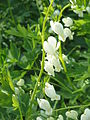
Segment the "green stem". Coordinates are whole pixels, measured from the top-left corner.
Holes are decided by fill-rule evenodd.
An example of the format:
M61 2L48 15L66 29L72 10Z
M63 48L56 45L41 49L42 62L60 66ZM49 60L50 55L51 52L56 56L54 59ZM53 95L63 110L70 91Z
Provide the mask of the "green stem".
M72 5L68 4L62 8L59 15L58 20L59 22L62 16L63 11Z
M83 105L70 106L67 107L54 110L55 111L60 111L69 109L73 109L77 108L86 107L90 106L90 102L89 104Z
M62 49L61 44L61 40L58 41L60 41L59 54L59 58L63 66L65 74L66 74L67 79L69 83L72 87L72 88L76 89L75 88L70 79L68 75L67 74L67 69L64 61L62 55Z
M11 17L14 24L15 26L15 22L12 11L10 7L11 7L10 4L10 0L7 0L8 4L8 5L10 12Z
M62 55L62 51L61 44L61 40L58 41L60 41L59 54L60 55L59 58L63 66L67 79L69 83L72 87L72 88L76 89L75 88L72 83L68 75L67 74L67 69L64 61ZM63 7L59 15L58 20L59 22L62 16L62 14L66 8L70 7L70 4L67 4L67 5Z
M45 52L43 48L42 58L41 68L38 79L35 85L33 92L31 96L29 108L27 112L27 115L29 115L30 112L31 114L32 104L32 103L35 97L38 86L38 81L39 83L44 69L44 64L45 56ZM48 16L50 10L54 0L52 0L48 8L48 10L43 23L42 32L41 36L42 40L42 47L43 47L44 39L45 27ZM28 117L29 116L27 116L27 117Z
M84 6L86 9L86 0L84 0Z
M69 92L72 93L71 89L70 89L61 82L59 82L61 81L52 76L50 76L51 79L55 81L59 84L58 87L60 85L64 88ZM36 70L41 71L37 68L33 68L32 70ZM43 72L46 76L48 74L43 71Z
M74 51L78 48L80 48L80 45L76 45L68 54L67 56L70 56L72 53Z
M20 116L21 120L23 120L22 112L21 111L20 106L19 108Z

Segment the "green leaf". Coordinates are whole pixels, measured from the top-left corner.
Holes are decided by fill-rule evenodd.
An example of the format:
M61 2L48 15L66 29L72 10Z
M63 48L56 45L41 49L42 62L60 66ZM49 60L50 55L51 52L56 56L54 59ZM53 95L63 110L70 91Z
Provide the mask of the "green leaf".
M11 42L10 46L10 50L11 54L13 57L14 58L17 60L19 60L20 56L20 49L17 48L15 44Z
M19 103L17 98L13 93L12 98L13 105L12 103L12 106L14 107L14 111L15 110L19 108Z
M15 91L13 83L11 78L10 73L11 72L7 71L7 78L10 86L13 91Z
M7 93L9 92L5 90L0 90L0 106L5 107L11 107L12 102L11 98L11 94Z

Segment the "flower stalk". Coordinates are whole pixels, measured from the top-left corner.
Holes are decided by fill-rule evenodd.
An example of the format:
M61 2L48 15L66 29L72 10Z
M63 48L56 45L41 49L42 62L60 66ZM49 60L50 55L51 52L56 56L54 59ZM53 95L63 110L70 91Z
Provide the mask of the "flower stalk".
M58 19L58 23L59 22L62 16L63 11L72 5L68 4L62 8L59 15Z
M11 9L10 2L10 0L7 0L8 5L10 13L10 15L12 19L14 26L16 24L14 18L13 13Z
M90 102L89 104L82 105L70 106L67 107L54 110L54 111L58 111L67 110L78 108L82 108L89 107L90 106Z
M72 88L76 89L75 88L70 79L68 75L67 74L67 69L64 61L62 55L61 40L58 41L60 41L59 54L59 58L63 66L65 74L66 74L67 79L69 83L72 87Z
M76 89L75 88L70 79L68 75L67 74L67 69L64 61L62 55L62 49L61 44L61 40L58 41L60 41L59 54L59 58L63 66L67 79L69 83L72 87L72 88ZM66 8L67 9L69 6L70 8L70 4L67 4L67 5L63 7L60 13L58 18L58 22L59 22L62 16L62 14Z
M32 107L32 103L35 97L38 86L38 81L39 83L42 76L44 68L45 52L43 48L42 58L41 69L39 75L39 76L35 85L33 92L31 96L29 108L27 112L27 118L29 114L30 115L29 113L31 113ZM45 26L47 21L48 15L54 0L52 0L48 8L48 10L43 23L42 32L41 36L42 42L42 49L43 47L44 40ZM30 117L29 116L29 118L30 118Z

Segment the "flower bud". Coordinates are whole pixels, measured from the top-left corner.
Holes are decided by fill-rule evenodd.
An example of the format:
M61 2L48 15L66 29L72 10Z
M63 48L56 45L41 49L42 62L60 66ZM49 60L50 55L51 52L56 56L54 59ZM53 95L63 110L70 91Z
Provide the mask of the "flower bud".
M21 87L22 86L24 86L24 79L20 79L17 83L17 85Z

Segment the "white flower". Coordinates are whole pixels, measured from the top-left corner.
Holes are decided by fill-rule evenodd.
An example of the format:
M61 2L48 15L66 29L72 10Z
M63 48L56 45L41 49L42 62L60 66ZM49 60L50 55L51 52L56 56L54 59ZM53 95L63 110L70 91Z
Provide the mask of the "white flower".
M55 17L56 15L59 16L60 12L58 9L56 9L53 14L54 14Z
M90 13L90 7L88 6L87 5L86 10L88 13L89 15Z
M48 55L45 57L45 61L44 64L45 62L44 67L45 71L48 72L49 75L55 76L54 71L59 72L60 72L60 71L62 68L60 62L57 55L56 58L54 55L50 55L46 54Z
M52 33L53 32L51 28L51 26L48 31L50 33Z
M66 55L62 54L63 59L68 65L69 61Z
M78 14L79 17L83 17L83 11L81 10L72 10L77 14Z
M66 38L69 37L69 39L73 39L73 34L69 28L66 28L64 29L62 24L58 22L56 22L50 21L51 27L54 32L59 35L59 39L64 42L65 42Z
M43 10L43 5L40 5L39 9L42 10Z
M58 56L56 56L56 57L52 55L52 56L47 54L46 58L45 56L46 61L47 59L49 63L53 65L54 69L53 67L54 71L59 72L60 72L61 68L60 62L58 58Z
M72 8L74 13L78 14L79 17L83 17L83 11L85 11L85 10L83 6L81 8L83 9L79 10L78 11L78 6L76 4L76 0L73 0L75 1L70 0L71 4L72 4L71 7Z
M72 26L73 22L73 20L69 17L65 18L62 19L62 20L66 27L68 27Z
M15 94L19 94L20 91L19 90L16 86L15 88Z
M90 120L90 109L88 108L86 108L84 112L85 113L81 115L81 120Z
M70 40L74 40L73 39L74 32L70 32L72 31L68 28L65 28L64 30L65 38L69 37Z
M18 86L23 86L24 84L24 79L20 79L17 83Z
M77 120L78 113L74 110L70 110L72 111L67 111L66 114L67 117L72 119Z
M50 85L50 84L46 82L45 85L45 94L49 97L50 97L52 101L56 100L60 100L60 95L56 94L55 90L53 85Z
M50 24L53 31L60 36L60 40L65 41L64 39L65 39L63 28L63 25L61 23L57 22L50 21Z
M44 42L43 46L45 51L47 54L46 58L45 56L45 60L44 64L45 62L44 67L45 71L48 72L49 75L53 75L54 77L54 71L59 72L60 72L61 68L61 66L58 58L58 54L57 50L59 49L60 43L59 41L58 44L55 38L56 37L50 36L49 38L48 36L48 41L44 41Z
M72 4L76 4L76 0L69 0Z
M44 42L43 46L46 53L50 55L56 55L56 51L59 49L60 43L59 41L57 44L56 38L52 36L50 36L49 38L48 36L48 41L44 41Z
M54 68L54 69L56 72L60 72L61 68L60 62L59 59L54 56L52 56L51 63L53 64Z
M83 17L83 12L84 10L85 11L83 6L80 8L83 8L83 10L82 9L80 10L76 9L79 7L76 5L76 0L69 0L71 3L72 4L71 7L73 9L73 13L74 11L77 15L78 14L79 17Z
M48 74L49 75L55 76L53 66L50 62L46 61L44 63L44 68L45 70Z
M59 115L57 120L63 120L63 116L61 115Z
M42 118L41 117L37 117L36 120L42 120Z
M47 120L56 120L52 117L48 117L50 118L47 118Z
M52 109L48 101L44 99L37 99L37 101L39 105L40 108L44 110L45 110L46 115L52 115Z

